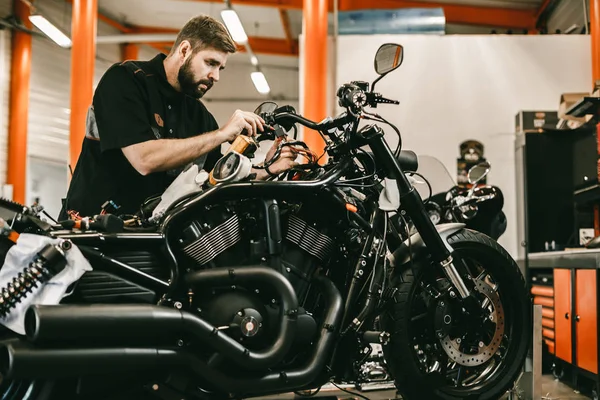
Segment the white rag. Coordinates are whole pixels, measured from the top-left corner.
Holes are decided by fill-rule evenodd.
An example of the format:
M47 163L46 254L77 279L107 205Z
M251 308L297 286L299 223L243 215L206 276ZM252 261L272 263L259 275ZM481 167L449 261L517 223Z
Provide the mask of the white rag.
M67 263L63 270L43 285L39 285L11 310L7 316L0 319L0 323L18 334L25 335L24 323L25 313L32 304L49 305L56 305L66 296L68 287L79 279L87 271L92 271L92 266L76 246L72 246L66 253ZM48 244L60 244L62 240L39 235L23 233L19 236L17 243L8 250L4 264L0 270L0 290L7 287L19 273L29 266L30 262L34 259L38 251Z
M197 176L204 170L198 170L198 165L192 164L187 169L180 173L177 177L169 186L161 196L161 200L152 213L152 218L157 219L161 218L162 214L174 203L186 195L196 192L203 191L196 180Z
M379 203L379 208L384 211L397 211L399 208L401 203L400 199L400 195L397 183L395 179L385 178L383 183L384 189L380 192ZM407 175L407 178L411 185L420 184L426 183L417 179L412 176Z
M384 211L397 211L400 206L400 195L396 180L394 179L385 178L383 183L384 189L380 192L379 201L379 208Z

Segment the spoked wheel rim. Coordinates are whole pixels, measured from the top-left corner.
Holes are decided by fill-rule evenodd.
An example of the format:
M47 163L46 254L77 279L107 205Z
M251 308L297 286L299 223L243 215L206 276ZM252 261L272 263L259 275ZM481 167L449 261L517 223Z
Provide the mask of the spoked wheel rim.
M465 254L462 259L464 263L463 276L467 276L472 280L477 296L482 301L482 313L477 318L465 317L461 301L456 292L452 290L444 276L435 277L435 285L427 285L421 274L410 308L409 336L412 340L411 347L422 375L431 377L437 389L451 395L463 395L476 391L489 384L489 380L499 378L502 369L511 364L506 358L516 324L516 315L512 312L509 295L494 278L494 272L485 267L485 263ZM455 254L460 257L458 250Z

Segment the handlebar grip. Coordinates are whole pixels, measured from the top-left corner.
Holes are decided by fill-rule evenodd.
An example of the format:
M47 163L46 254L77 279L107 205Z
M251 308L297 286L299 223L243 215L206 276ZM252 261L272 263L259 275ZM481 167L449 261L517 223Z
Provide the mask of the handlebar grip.
M388 98L379 97L376 101L377 103L386 104L399 104L399 101L395 100L387 99Z

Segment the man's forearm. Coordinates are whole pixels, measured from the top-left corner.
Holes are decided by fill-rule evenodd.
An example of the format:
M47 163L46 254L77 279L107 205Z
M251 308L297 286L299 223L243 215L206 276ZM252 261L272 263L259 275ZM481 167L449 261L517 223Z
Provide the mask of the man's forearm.
M183 166L218 147L223 141L219 131L213 131L189 138L181 139L166 139L152 140L136 144L123 149L125 155L137 171L144 175L154 172L164 171Z

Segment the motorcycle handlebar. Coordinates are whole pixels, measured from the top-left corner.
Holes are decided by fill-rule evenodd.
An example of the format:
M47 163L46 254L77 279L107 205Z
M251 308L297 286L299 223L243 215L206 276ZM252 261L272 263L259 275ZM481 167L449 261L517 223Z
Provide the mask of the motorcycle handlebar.
M280 124L284 124L287 122L299 123L304 126L308 127L309 129L318 130L320 125L297 114L293 113L281 113L275 115L274 118L275 122Z
M310 129L320 131L324 131L341 126L346 123L352 120L352 116L345 114L341 116L334 119L330 119L326 120L321 123L317 123L307 119L297 114L293 113L282 113L274 116L274 121L278 123L282 123L289 122L298 123Z

